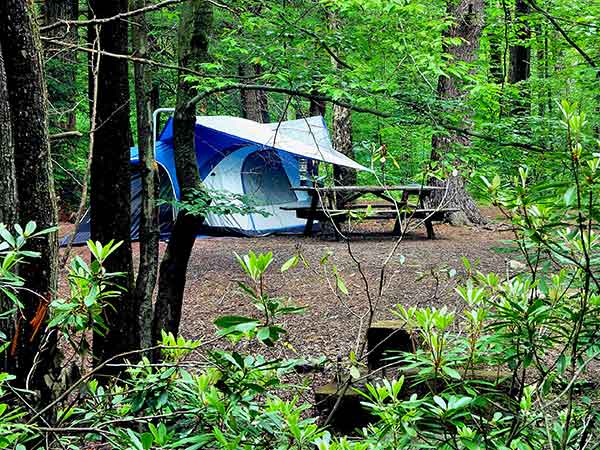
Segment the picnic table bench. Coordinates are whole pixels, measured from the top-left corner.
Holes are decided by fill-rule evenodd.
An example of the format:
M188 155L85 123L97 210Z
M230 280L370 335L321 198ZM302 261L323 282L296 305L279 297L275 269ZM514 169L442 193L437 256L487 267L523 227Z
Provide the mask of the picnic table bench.
M427 231L427 237L431 239L435 238L433 222L443 220L447 214L458 210L450 208L426 208L423 202L433 191L446 189L443 187L418 185L381 186L345 186L323 187L297 187L291 189L309 193L311 200L309 207L305 204L294 206L280 207L284 210L295 211L297 217L307 220L304 232L304 236L312 236L314 220L325 221L332 221L337 224L354 217L362 220L395 219L394 233L398 235L401 231L400 221L410 218L423 221ZM367 204L355 203L359 198L371 194L384 202ZM409 201L412 196L416 196L416 201ZM397 199L393 194L397 192Z

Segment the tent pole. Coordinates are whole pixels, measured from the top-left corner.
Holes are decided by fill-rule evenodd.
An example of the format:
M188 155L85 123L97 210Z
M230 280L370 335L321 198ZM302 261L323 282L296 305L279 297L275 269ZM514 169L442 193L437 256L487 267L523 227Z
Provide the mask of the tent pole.
M175 112L175 108L157 108L153 113L152 117L153 145L154 156L156 159L156 146L158 130L157 129L158 120L160 113L167 112L173 113Z

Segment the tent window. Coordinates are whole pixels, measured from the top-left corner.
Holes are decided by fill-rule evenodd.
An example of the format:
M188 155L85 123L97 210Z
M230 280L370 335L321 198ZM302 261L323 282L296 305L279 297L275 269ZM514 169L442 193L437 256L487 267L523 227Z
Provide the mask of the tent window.
M252 198L256 205L260 206L278 204L283 204L297 201L297 197L291 189L290 181L286 173L279 155L274 151L260 151L248 155L242 167L242 182L245 194Z

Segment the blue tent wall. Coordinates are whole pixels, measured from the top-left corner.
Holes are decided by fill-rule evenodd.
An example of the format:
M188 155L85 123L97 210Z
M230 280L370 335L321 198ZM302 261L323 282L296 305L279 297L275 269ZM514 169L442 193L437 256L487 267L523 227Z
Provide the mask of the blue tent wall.
M157 141L155 158L157 163L163 167L172 185L176 198L180 199L180 189L177 181L174 157L172 145L169 145L161 141ZM132 165L139 164L139 156L137 147L131 147L130 162Z
M139 231L141 219L141 206L142 184L139 168L139 160L137 160L137 147L131 150L136 159L132 160L131 169L131 181L130 185L131 207L131 239L136 241L139 237ZM161 239L167 239L170 235L174 219L172 206L168 204L164 204L159 207L159 230ZM77 227L77 229L73 244L78 245L85 244L91 237L91 222L89 208ZM175 196L172 183L170 182L166 167L159 163L159 167L158 171L160 183L159 196L166 200L172 200ZM63 237L60 245L64 246L68 244L70 240L70 235Z

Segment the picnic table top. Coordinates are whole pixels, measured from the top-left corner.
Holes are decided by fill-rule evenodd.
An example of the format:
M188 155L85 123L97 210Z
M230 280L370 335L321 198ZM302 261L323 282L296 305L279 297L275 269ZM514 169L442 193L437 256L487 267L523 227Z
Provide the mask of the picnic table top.
M310 192L314 191L327 192L340 192L375 193L380 193L390 191L399 191L419 193L420 192L430 192L436 190L445 190L445 187L439 186L430 186L424 185L413 184L409 185L393 185L385 186L378 185L356 186L343 186L321 187L312 187L308 186L290 188L295 191L303 191Z

